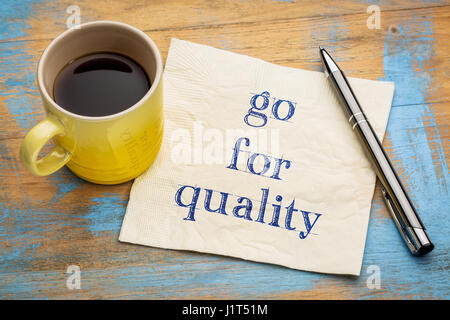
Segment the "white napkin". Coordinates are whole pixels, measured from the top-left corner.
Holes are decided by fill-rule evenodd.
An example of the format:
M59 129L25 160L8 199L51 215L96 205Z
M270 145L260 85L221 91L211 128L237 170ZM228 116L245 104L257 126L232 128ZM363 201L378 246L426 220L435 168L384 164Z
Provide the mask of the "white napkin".
M341 107L336 100L323 73L278 66L261 60L181 40L172 39L164 73L164 96L165 130L162 148L154 164L134 182L119 239L121 241L163 248L189 250L238 257L244 259L281 265L296 269L327 273L360 275L371 202L375 184L375 175ZM379 138L383 139L394 91L394 83L348 78L366 114Z

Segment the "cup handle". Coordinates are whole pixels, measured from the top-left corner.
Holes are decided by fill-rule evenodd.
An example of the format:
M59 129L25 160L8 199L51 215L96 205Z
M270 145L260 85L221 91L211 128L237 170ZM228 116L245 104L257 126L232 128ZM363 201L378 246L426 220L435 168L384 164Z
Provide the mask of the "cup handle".
M47 116L47 118L39 123L29 131L22 143L20 149L20 158L25 167L34 174L40 176L46 176L58 170L66 164L70 159L72 155L69 151L65 150L62 146L56 145L45 157L38 159L39 154L44 145L53 137L59 135L65 135L65 130L61 123L55 118L51 116Z

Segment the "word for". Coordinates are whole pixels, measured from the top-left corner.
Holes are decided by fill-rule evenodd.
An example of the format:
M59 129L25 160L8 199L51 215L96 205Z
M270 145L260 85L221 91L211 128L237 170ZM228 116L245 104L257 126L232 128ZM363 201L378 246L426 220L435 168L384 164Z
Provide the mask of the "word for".
M76 265L69 265L67 269L66 273L71 275L67 278L66 285L67 289L72 290L81 288L81 274L80 267Z
M269 193L269 188L261 188L262 193L257 217L252 217L253 209L253 200L247 197L238 196L236 205L232 209L227 211L227 203L230 197L231 193L217 191L205 188L204 190L205 194L203 204L205 211L213 213L217 213L227 215L231 213L234 217L261 223L265 223L266 207L268 203ZM282 208L286 209L284 215L284 228L288 230L296 230L296 227L291 225L294 213L299 212L302 217L306 231L299 231L299 238L304 239L309 235L321 214L295 209L295 198L287 207L282 207L282 202L283 198L280 194L275 197L276 203L271 204L273 208L271 220L268 225L275 227L280 227L280 217ZM179 207L188 208L188 215L182 220L191 221L195 221L195 211L199 209L197 206L202 188L189 185L182 185L177 191L175 195L175 202ZM220 204L215 208L211 208L212 199L215 194L220 196L220 201L214 201ZM192 197L186 194L186 190L190 190ZM191 199L188 201L183 201L183 199Z
M262 153L254 153L250 151L245 151L248 155L247 163L247 167L250 173L257 175L265 175L269 170L274 163L272 173L269 177L273 179L281 180L280 176L280 171L283 165L287 169L291 167L291 162L285 159L272 157ZM250 145L250 139L245 137L241 137L236 141L233 149L233 153L231 163L227 168L240 171L237 167L238 157L242 150L240 149L243 141L248 148ZM255 159L263 159L264 165L258 172L255 168Z
M263 111L267 109L269 105L270 101L270 92L265 91L260 94L256 94L250 99L250 103L251 107L248 111L244 118L244 122L248 125L254 127L264 127L267 123L267 116ZM296 103L288 100L279 99L273 98L274 101L272 105L271 112L274 119L283 121L287 121L293 117L295 111L295 107ZM281 106L285 109L285 112L280 112ZM259 107L257 103L258 100L262 101Z

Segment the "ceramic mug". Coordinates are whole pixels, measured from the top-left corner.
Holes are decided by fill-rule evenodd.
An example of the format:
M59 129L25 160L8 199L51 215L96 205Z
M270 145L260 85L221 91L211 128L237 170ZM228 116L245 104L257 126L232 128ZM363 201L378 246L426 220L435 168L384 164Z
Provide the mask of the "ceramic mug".
M53 40L43 53L39 62L37 80L46 113L46 118L29 131L21 145L20 156L22 163L34 174L42 176L49 175L65 165L78 176L88 181L101 184L117 184L133 179L147 169L154 160L161 146L163 129L162 88L162 63L159 51L154 42L143 32L136 28L123 23L110 21L98 21L80 25L80 29L69 29ZM79 115L69 112L55 102L52 92L55 80L60 70L76 58L95 52L114 52L130 57L141 65L151 81L151 87L144 97L134 105L123 111L112 115L95 117ZM39 158L40 151L52 137L55 146L45 157Z

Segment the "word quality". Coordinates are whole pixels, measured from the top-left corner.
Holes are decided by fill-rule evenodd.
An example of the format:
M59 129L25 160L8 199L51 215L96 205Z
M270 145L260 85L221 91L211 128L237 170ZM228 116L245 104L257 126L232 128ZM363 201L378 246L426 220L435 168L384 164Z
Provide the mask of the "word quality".
M263 111L267 109L269 105L270 101L269 102L270 94L268 91L265 91L260 94L256 94L250 99L250 103L251 107L248 111L244 118L244 122L248 125L254 127L264 127L267 123L267 116ZM296 103L289 100L280 99L272 98L274 101L271 109L271 113L274 119L283 121L287 121L293 117L295 110ZM261 102L259 107L257 103L259 97ZM280 109L284 109L286 112L280 112Z
M225 215L231 214L235 217L260 223L266 223L266 207L268 206L269 188L261 188L261 201L253 200L247 197L241 196L237 196L237 200L231 211L227 208L227 204L232 195L231 193L212 190L204 187L204 199L203 204L205 211ZM273 208L271 218L268 224L273 227L280 227L280 216L284 215L284 228L288 230L297 230L295 226L292 226L293 214L300 212L306 231L299 231L299 238L304 239L309 235L321 214L295 209L295 198L287 207L282 207L283 196L276 194L275 199L276 203L271 203ZM186 185L181 185L175 195L175 201L177 205L184 208L188 208L187 216L182 220L191 221L195 221L195 211L199 209L197 206L202 191L201 187ZM259 202L259 210L257 210L257 217L253 212L254 202ZM212 208L211 203L214 195L214 199L217 207Z

